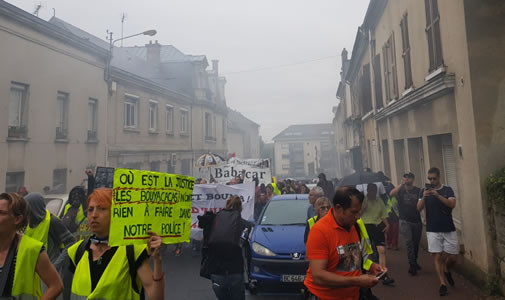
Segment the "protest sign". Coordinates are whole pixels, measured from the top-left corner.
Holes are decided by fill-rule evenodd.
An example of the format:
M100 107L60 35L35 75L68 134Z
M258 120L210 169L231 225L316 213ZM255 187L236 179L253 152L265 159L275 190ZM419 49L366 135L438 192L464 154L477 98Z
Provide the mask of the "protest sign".
M216 213L225 207L227 200L233 195L238 195L242 200L242 219L249 220L253 218L254 210L254 197L255 191L253 183L245 183L243 184L232 185L210 184L195 185L194 188L192 197L191 234L191 239L201 240L203 236L202 229L198 228L198 221L197 217L208 211L212 211Z
M191 221L191 201L194 183L194 178L186 176L147 171L124 169L115 169L114 174L113 200L111 210L111 219L109 237L109 245L114 246L146 243L149 238L148 231L152 231L162 237L164 243L168 244L185 242L189 241Z
M218 183L225 184L231 181L235 177L241 175L244 171L244 182L253 182L253 178L257 177L260 183L268 184L272 183L271 171L270 166L270 161L267 159L245 159L231 158L227 163L207 169L199 169L200 177L209 180L211 175Z

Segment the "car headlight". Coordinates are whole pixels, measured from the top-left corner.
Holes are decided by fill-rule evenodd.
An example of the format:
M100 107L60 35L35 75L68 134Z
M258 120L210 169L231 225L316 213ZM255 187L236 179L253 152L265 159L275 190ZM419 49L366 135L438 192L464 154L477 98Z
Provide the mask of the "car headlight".
M274 256L276 255L274 252L267 248L255 242L252 243L252 248L254 252L260 255L267 256Z

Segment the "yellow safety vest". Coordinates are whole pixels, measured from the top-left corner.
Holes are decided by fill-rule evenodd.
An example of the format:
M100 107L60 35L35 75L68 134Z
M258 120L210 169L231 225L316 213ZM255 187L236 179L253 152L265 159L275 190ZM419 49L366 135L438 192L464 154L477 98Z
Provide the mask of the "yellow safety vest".
M83 205L79 204L79 208L76 216L75 221L76 224L80 224L85 218L85 217L82 206ZM71 206L71 204L66 204L64 211L64 215L68 214L67 213L67 212Z
M19 244L17 255L12 291L11 295L17 300L37 300L42 297L41 284L39 275L36 272L36 265L43 245L42 242L36 240L26 235L23 235Z
M318 216L317 215L313 217L309 219L308 218L309 229L309 231L318 220Z
M372 267L373 261L368 257L373 254L373 250L371 244L371 242L364 223L362 219L360 218L356 222L360 231L360 236L361 242L360 240L362 251L363 269L369 272L371 265Z
M392 211L397 215L395 216L399 216L398 206L398 202L396 198L394 197L389 197L387 203L387 212L388 214L392 212Z
M281 195L281 192L278 188L276 183L272 183L273 191L274 194L277 195Z
M141 295L133 290L131 277L129 271L129 266L126 251L126 246L119 246L117 250L106 268L94 290L91 290L92 287L88 251L85 251L75 268L71 291L71 300L81 300L90 299L111 300L119 299L130 300L139 300ZM79 245L84 241L80 241L72 245L68 250L68 254L75 266L76 254ZM146 245L134 245L135 260L137 260L141 253L146 249ZM142 285L139 277L137 275L137 285L140 289Z
M24 232L24 234L38 241L42 242L46 250L48 250L48 240L50 224L51 216L50 212L46 209L46 214L43 220L34 228L27 226Z

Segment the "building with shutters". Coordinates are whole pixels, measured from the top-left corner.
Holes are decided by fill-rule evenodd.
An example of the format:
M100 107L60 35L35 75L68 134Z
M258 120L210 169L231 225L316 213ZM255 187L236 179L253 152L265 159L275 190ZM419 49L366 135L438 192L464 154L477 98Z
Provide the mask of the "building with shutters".
M463 0L447 1L427 0L423 1L371 0L363 24L358 28L351 58L347 59L347 51L343 52L342 77L337 93L340 109L335 111L335 119L343 128L344 152L352 155L348 159L354 169L370 168L374 171L381 170L390 177L395 185L401 182L402 175L409 171L416 175L416 186L424 186L429 167L438 167L441 171L442 183L453 187L458 202L452 213L458 233L464 268L476 278L485 274L496 274L500 256L488 231L496 226L489 216L484 181L490 173L505 165L505 75L504 44L498 41L505 41L505 3L493 0L479 1Z

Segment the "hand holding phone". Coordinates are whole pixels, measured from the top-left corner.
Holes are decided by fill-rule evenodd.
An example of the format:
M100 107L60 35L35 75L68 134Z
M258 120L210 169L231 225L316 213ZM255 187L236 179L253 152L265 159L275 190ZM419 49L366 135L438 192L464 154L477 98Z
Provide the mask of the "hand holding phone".
M378 279L381 279L386 273L387 272L382 272L376 275L377 280Z

